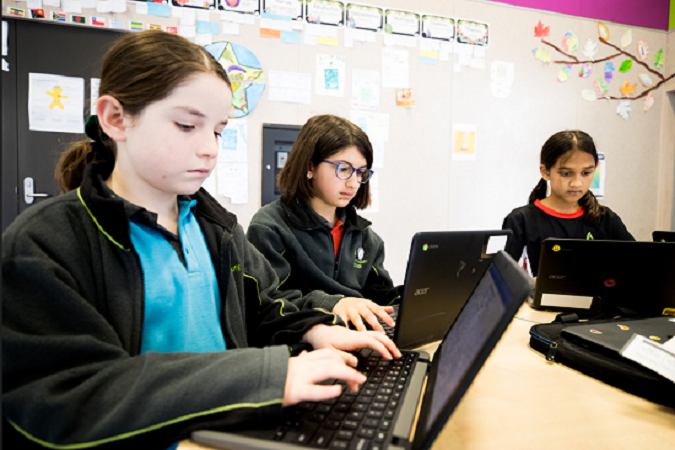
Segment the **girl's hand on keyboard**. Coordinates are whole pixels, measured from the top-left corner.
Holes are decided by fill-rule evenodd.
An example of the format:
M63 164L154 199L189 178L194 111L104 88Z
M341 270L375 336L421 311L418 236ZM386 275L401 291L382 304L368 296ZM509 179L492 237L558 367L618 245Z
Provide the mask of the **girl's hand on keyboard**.
M323 386L316 383L333 378L345 380L349 390L356 391L359 385L365 382L366 377L354 369L358 362L356 356L330 348L308 352L303 352L298 356L289 358L287 376L282 407L293 405L303 401L321 401L339 396L342 392L342 387L338 385Z
M374 331L384 332L383 328L378 321L378 316L389 326L392 328L396 325L390 315L394 311L393 307L383 307L368 299L351 297L344 297L336 303L333 309L333 313L338 314L347 325L351 322L358 331L366 331L366 327L363 322L364 318Z
M341 326L316 325L306 332L302 340L312 345L314 349L330 348L347 352L367 348L374 350L381 354L384 359L400 358L401 354L395 344L385 335L379 332L373 331L367 331L359 332L347 329Z

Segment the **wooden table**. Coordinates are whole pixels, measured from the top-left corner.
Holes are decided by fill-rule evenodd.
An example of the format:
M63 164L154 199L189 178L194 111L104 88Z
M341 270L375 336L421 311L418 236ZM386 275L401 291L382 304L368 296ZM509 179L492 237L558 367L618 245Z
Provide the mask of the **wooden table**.
M432 447L433 450L449 450L453 449L474 450L482 449L555 450L579 449L598 450L675 449L675 409L661 406L624 392L559 364L546 361L543 355L529 348L529 329L536 322L552 322L556 313L537 312L525 304L519 312ZM186 440L180 443L179 450L206 449ZM426 346L424 350L433 352L435 346Z

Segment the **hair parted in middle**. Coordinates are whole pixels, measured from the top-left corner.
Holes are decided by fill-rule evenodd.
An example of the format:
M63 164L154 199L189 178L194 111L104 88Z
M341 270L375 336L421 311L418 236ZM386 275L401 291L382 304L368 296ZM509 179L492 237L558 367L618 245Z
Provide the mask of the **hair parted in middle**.
M368 169L372 169L373 157L372 146L366 133L360 128L344 118L332 115L318 115L310 118L302 128L286 162L278 177L278 184L287 203L298 197L307 200L315 196L312 181L307 176L308 171L325 160L351 146L355 146L366 160ZM367 208L369 201L369 181L360 186L356 194L349 204L359 209Z

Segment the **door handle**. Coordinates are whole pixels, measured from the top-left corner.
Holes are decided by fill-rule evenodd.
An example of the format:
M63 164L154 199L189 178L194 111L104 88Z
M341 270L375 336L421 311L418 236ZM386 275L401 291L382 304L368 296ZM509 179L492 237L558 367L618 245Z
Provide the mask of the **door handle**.
M24 200L26 204L31 204L34 202L34 198L37 197L41 198L50 197L50 194L44 193L34 193L34 180L30 177L26 177L24 180Z

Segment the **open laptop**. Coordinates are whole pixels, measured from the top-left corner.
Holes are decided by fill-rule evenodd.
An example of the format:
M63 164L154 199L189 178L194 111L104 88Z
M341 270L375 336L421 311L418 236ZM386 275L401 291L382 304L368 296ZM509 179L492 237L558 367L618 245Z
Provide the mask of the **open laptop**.
M393 315L396 325L393 330L381 322L390 337L400 349L412 349L442 339L491 263L494 256L498 251L504 249L508 240L512 234L511 230L420 232L413 236L406 272L403 293Z
M652 234L653 242L675 242L675 231L653 231Z
M559 311L586 312L595 313L614 307L629 308L643 316L657 316L668 312L675 307L675 243L667 243L562 239L547 239L542 244L540 262L534 297L529 302L536 309L549 309Z
M531 280L506 253L500 252L492 258L491 263L437 350L432 363L425 352L404 351L401 360L381 361L367 349L356 353L359 358L358 369L369 377L358 393L344 391L341 397L322 402L306 402L284 410L284 419L279 423L260 423L246 430L241 427L234 432L199 431L192 433L192 440L200 444L233 450L315 448L370 450L397 449L428 450L456 407L530 291ZM427 371L429 375L414 436L412 428Z

